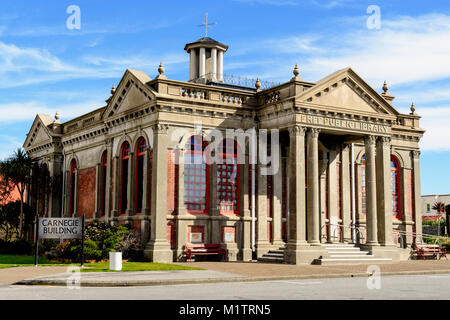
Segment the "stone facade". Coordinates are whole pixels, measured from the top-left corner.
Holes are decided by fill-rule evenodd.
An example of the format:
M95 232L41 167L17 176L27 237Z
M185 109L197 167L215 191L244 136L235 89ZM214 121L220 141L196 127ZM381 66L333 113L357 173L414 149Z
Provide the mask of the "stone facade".
M41 215L58 217L85 214L88 221L96 220L119 224L129 223L140 233L145 257L150 260L163 262L182 260L187 242L220 243L228 250L228 260L251 260L253 255L259 257L274 248L285 247L285 261L289 263L309 263L325 254L322 243L359 241L361 245L382 256L397 256L398 238L403 237L402 244L411 245L415 237L414 232L421 233L421 225L419 141L424 132L419 126L419 117L412 106L411 114L401 114L392 106L393 98L385 85L382 93L376 92L350 68L340 70L315 83L303 81L296 65L293 78L282 84L262 90L259 78L253 88L231 85L223 82L223 55L229 47L209 38L202 38L184 48L190 55L190 80L186 82L166 79L162 63L157 78L152 79L140 71L127 70L103 107L65 123L44 115L37 115L24 144L25 150L49 170L50 176L63 175L59 188L54 188L43 198L33 199L33 189L28 194L28 200ZM221 132L224 138L230 130L244 136L208 154L215 133ZM251 162L253 145L258 145L257 163ZM268 144L260 133L265 130L272 134ZM261 154L270 154L270 165L262 160ZM277 163L279 167L268 175L266 171ZM217 161L207 162L212 153ZM276 131L280 141L272 140ZM186 160L201 159L198 163Z

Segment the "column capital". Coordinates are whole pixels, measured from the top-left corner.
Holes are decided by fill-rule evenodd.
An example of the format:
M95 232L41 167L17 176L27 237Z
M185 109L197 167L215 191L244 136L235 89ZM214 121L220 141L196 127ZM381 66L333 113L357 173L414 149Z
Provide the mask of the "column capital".
M162 124L158 123L158 124L153 125L152 129L155 134L162 134L166 135L168 132L168 128L170 127L166 124Z
M391 138L389 137L383 136L379 136L381 137L377 137L377 141L384 144L389 144L391 142Z
M288 128L290 136L295 136L297 135L304 136L307 128L300 125L295 125Z
M372 135L368 135L364 137L364 141L366 146L370 146L375 144L376 140L376 136Z
M415 159L419 159L419 158L421 154L421 152L417 150L413 150L415 151L412 151L413 157Z
M320 132L320 129L318 128L308 128L308 132L309 136L313 138L317 138Z

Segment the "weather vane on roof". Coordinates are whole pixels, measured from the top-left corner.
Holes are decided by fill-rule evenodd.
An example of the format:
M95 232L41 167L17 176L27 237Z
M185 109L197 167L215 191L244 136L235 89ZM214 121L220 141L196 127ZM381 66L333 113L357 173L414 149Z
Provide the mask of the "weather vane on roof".
M213 26L217 24L216 22L211 22L213 23L208 24L208 14L206 11L206 21L199 25L197 26L202 27L204 26L205 28L205 37L207 37L208 29L209 28L213 29L212 28L212 26Z

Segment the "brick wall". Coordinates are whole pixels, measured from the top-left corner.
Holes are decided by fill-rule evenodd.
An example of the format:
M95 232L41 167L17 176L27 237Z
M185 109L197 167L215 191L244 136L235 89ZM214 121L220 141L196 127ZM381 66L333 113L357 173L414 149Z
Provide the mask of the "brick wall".
M93 218L93 214L95 210L96 179L96 167L91 167L93 168L80 169L78 173L78 192L77 211L80 216L85 214L87 219Z
M413 196L413 181L412 170L408 169L405 169L404 172L405 176L405 180L406 186L405 185L406 191L405 208L405 212L407 219L407 220L411 221L415 220L413 218L413 201L414 203Z

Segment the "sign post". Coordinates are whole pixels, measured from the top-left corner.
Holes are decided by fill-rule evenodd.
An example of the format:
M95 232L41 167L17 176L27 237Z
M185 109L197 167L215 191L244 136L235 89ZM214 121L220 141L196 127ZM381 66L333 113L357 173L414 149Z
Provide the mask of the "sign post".
M82 231L82 240L81 263L81 267L85 266L84 265L84 250L85 232L85 216L83 213L82 220L82 227L81 225Z
M36 214L36 228L35 251L35 266L39 265L38 264L38 245L39 239L81 239L82 244L81 255L81 265L83 268L84 262L84 245L85 235L84 237L85 229L84 225L85 223L85 218L84 214L81 218L40 218Z
M35 267L39 266L38 265L38 251L39 233L39 216L40 215L36 214L35 223Z

